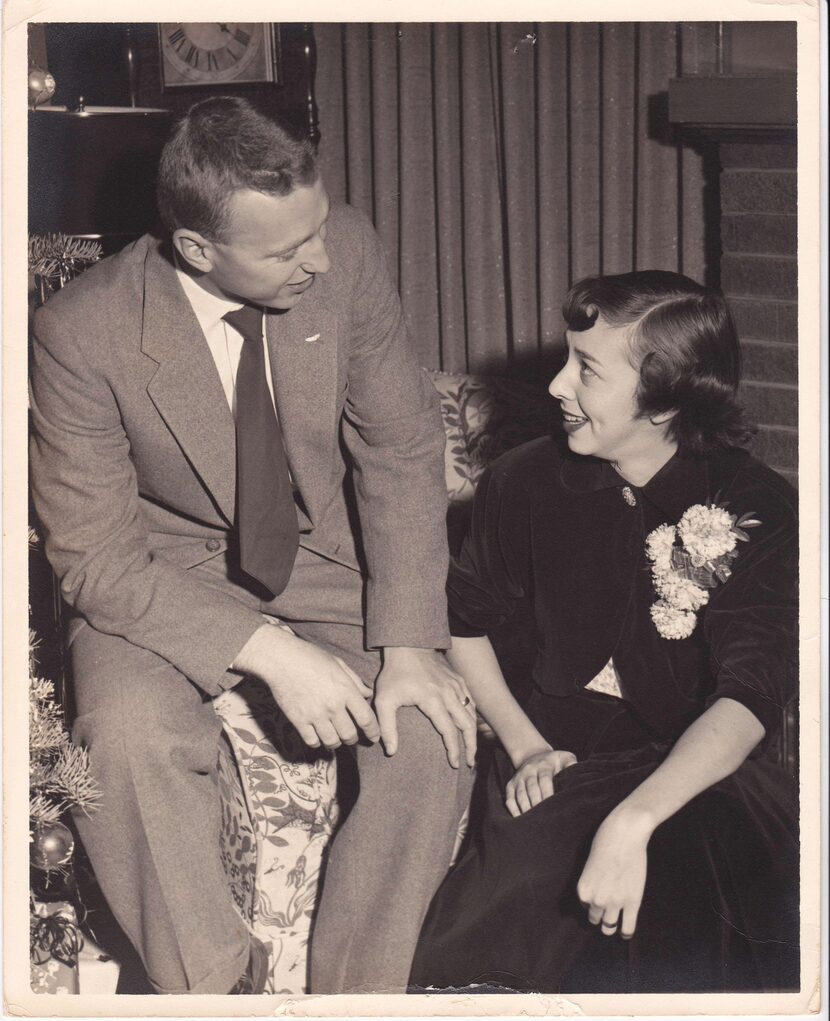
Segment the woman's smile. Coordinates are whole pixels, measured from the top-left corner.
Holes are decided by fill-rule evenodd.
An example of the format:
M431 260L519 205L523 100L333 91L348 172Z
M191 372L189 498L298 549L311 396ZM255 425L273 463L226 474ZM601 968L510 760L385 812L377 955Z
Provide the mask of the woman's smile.
M563 419L563 425L566 432L571 434L583 426L589 421L585 416L581 416L571 412L562 409Z

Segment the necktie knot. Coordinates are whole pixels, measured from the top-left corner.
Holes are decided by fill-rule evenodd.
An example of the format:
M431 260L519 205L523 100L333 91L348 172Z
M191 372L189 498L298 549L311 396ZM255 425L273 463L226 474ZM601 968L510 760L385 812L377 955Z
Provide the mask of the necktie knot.
M228 312L222 318L238 331L246 340L261 341L262 337L263 310L259 307L248 305L244 305L239 309Z

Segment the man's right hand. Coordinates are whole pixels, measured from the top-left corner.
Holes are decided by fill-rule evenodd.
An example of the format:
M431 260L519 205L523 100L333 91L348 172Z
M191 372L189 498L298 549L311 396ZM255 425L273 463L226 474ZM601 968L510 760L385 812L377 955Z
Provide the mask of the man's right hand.
M334 749L343 743L354 744L359 739L358 727L371 742L378 742L380 735L378 720L367 701L374 693L341 659L281 628L266 623L255 632L234 660L232 669L259 677L269 686L275 700L308 746Z

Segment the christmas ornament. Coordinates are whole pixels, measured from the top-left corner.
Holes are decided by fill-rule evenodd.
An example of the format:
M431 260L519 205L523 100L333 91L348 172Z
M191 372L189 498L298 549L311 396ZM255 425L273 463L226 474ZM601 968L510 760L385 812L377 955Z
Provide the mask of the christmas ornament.
M56 90L56 81L50 72L40 67L32 67L28 74L28 84L29 104L32 109L36 109L39 104L52 98Z
M76 275L87 265L97 261L101 256L102 250L100 242L59 234L29 235L28 244L28 271L33 274L38 288L40 303L44 302L53 291L61 287Z
M31 858L33 865L40 869L47 870L58 868L69 863L74 851L74 839L70 830L60 822L42 822L35 827L31 850Z

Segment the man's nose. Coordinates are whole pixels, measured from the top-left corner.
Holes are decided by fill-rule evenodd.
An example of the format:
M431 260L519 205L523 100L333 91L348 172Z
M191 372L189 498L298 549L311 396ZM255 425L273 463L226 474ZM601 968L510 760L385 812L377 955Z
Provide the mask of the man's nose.
M331 263L326 249L324 239L318 238L310 243L308 250L302 263L302 267L308 274L325 273L330 269Z

